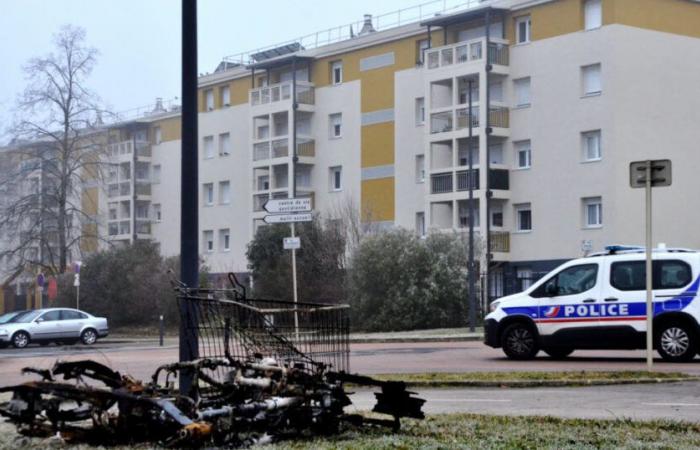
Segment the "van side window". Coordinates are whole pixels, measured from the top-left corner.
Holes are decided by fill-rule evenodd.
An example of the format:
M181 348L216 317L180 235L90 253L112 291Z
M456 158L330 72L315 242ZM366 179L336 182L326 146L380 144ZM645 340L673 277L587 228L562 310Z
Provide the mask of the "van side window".
M676 289L681 288L691 283L692 273L690 266L685 262L678 260L658 260L652 262L653 285L653 289ZM611 277L610 282L613 287L622 291L641 291L646 289L646 282L645 261L626 261L624 262L616 262L611 265Z
M598 268L598 264L586 264L568 267L557 274L538 287L530 296L537 298L580 294L591 289L596 285Z

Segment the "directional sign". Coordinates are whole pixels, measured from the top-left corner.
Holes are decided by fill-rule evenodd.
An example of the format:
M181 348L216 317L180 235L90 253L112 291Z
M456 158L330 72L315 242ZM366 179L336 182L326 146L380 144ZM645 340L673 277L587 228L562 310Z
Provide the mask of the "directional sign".
M630 163L630 184L632 188L642 188L646 187L646 176L647 164L650 163L651 177L651 187L657 187L670 186L672 181L671 173L672 171L672 165L670 160L652 160L650 161L638 161Z
M312 211L311 198L307 197L305 198L272 199L266 202L263 207L268 213L285 213L308 212Z
M307 222L312 221L313 217L311 213L303 213L299 214L288 214L268 215L263 218L264 221L269 224L280 223L290 223Z
M283 248L287 250L293 250L300 249L300 238L298 237L286 237L288 238L283 238Z

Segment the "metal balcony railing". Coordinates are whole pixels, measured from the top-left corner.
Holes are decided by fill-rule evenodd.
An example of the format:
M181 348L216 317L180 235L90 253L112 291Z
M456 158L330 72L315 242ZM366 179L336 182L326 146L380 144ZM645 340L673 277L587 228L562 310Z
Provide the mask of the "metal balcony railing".
M453 173L445 173L439 174L431 175L431 194L437 194L453 192Z
M489 113L489 125L492 127L509 128L509 109L506 107L491 107Z
M136 183L135 184L135 191L136 195L143 196L150 196L151 194L151 184L148 182L138 182Z
M463 171L459 171L456 173L457 177L457 191L464 191L469 190L471 184L471 189L475 190L479 190L479 169L473 169L471 172L467 170Z
M263 142L261 143L254 144L253 149L253 160L256 161L270 159L270 142Z
M473 40L460 42L430 49L426 51L427 63L426 67L430 70L448 66L470 62L483 60L483 50L486 44L486 38L480 38ZM491 38L489 45L489 64L509 65L508 41L496 38Z
M457 115L457 130L469 128L469 112L468 108L463 108L456 111ZM471 124L473 128L479 128L479 110L478 106L472 108Z
M272 148L272 158L279 158L288 156L289 152L289 146L288 139L282 139L276 140L271 142Z
M253 106L268 104L283 101L290 100L292 96L292 82L288 81L282 83L251 89L249 95L250 104ZM298 81L296 85L296 94L297 102L303 104L308 104L313 105L315 102L315 92L312 83Z
M502 231L494 231L489 233L491 245L491 251L496 252L508 253L510 250L510 232Z
M447 111L445 112L431 114L431 127L430 129L432 134L437 133L448 132L453 131L453 111Z
M489 43L488 59L489 63L495 65L509 66L509 46L507 41L493 41Z
M297 155L305 157L315 157L315 140L307 138L299 138L297 144Z

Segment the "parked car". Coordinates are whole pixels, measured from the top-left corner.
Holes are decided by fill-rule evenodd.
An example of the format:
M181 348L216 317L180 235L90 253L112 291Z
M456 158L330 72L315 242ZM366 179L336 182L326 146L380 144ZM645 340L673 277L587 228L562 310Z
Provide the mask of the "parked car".
M22 311L9 318L6 322L0 322L0 345L5 346L11 344L17 348L25 348L31 341L47 346L50 342L73 344L79 341L86 345L92 345L100 338L108 336L108 323L106 318L95 317L83 311L65 308L50 308L36 310Z
M3 324L8 322L15 317L21 314L23 314L27 312L27 310L18 310L20 311L15 311L6 313L2 315L0 315L0 324Z

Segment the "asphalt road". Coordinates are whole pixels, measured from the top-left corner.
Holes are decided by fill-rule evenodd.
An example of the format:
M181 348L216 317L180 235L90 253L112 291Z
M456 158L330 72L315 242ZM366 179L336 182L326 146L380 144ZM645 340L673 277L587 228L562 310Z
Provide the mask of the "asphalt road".
M565 417L597 417L666 418L699 421L700 414L700 384L675 383L671 384L614 386L575 388L495 389L470 388L464 389L434 389L420 391L428 400L426 412L468 412L498 414L547 414ZM507 360L501 351L489 348L478 342L355 344L351 346L351 368L353 372L368 374L387 373L497 371L624 370L645 370L644 352L640 351L580 351L563 361L555 361L543 356L531 361L521 362ZM164 347L154 346L152 342L130 343L99 343L89 348L81 345L69 347L31 347L23 350L7 349L0 350L0 385L19 383L27 379L20 374L21 367L29 366L43 368L50 367L56 359L71 360L90 358L107 364L123 373L128 373L138 378L147 379L158 365L176 361L179 352L173 341L168 341ZM700 358L688 364L671 364L656 360L656 371L675 371L700 375ZM370 407L371 393L362 391L357 394L356 404L362 409Z

